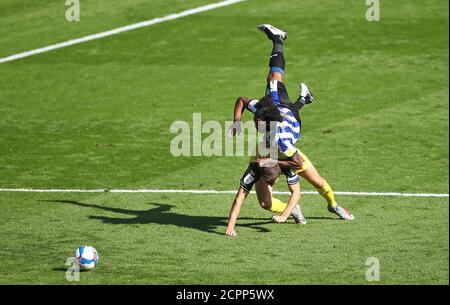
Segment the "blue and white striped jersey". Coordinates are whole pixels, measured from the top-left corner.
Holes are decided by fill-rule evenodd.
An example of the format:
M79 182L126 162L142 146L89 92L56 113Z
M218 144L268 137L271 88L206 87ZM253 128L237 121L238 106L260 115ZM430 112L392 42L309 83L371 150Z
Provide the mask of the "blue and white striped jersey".
M288 100L287 93L283 83L278 81L271 81L268 87L267 94L270 94L273 102L276 105L282 116L282 122L276 122L276 133L271 139L275 142L270 143L278 145L278 149L285 157L292 157L296 151L295 144L300 137L301 129L301 122L297 119L298 115L294 115L292 108L288 106L285 100ZM247 106L248 110L254 113L257 111L257 105L260 100L251 100ZM269 138L268 133L265 139Z

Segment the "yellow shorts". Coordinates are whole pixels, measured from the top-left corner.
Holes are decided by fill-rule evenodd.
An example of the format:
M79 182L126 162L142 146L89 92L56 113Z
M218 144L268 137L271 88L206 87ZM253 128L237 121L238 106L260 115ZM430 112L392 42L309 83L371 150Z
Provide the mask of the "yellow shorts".
M297 170L292 171L297 174L301 172L305 171L309 168L310 168L312 164L308 157L302 152L298 149L297 150L297 151L300 155L303 161L303 167Z

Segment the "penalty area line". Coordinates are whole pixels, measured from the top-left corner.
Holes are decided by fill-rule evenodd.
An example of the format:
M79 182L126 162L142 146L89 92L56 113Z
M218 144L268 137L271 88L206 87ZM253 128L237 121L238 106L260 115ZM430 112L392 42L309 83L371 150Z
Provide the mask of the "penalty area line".
M242 2L249 1L247 0L226 0L219 2L210 4L176 13L170 14L163 17L156 18L132 24L121 27L98 33L74 39L40 48L19 53L2 58L0 58L0 64L39 54L62 48L98 39L122 33L141 28L146 27L165 22L208 11L223 7Z
M0 192L23 193L178 193L201 194L236 194L237 191L229 190L222 191L218 190L188 190L166 189L43 189L21 188L0 188ZM396 197L439 197L448 198L450 194L440 193L411 193L389 192L358 192L336 191L335 195L358 196L372 196L383 197L387 196ZM318 195L318 193L314 191L303 191L302 194L309 195ZM273 194L288 195L290 192L274 191Z

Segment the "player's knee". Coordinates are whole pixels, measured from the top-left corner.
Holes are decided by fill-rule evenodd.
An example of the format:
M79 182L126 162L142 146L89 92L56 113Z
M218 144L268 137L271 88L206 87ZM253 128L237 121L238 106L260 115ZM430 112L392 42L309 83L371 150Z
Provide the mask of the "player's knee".
M318 177L312 181L312 185L317 189L323 188L325 184L325 180L320 176Z
M262 200L264 201L260 201L260 204L261 208L265 209L266 210L270 210L271 208L272 203L271 202L270 200Z
M282 81L282 74L278 72L271 72L268 74L267 81L269 84L272 81Z
M310 166L306 166L308 167L307 170L302 173L301 176L307 180L311 185L317 189L318 189L322 188L325 184L325 180L315 169L311 164Z

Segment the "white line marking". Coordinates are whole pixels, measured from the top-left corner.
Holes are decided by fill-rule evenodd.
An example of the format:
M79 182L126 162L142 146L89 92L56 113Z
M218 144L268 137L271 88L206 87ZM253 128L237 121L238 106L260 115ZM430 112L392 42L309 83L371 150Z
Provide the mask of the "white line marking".
M0 64L42 53L78 44L93 40L98 39L141 28L151 26L156 24L182 18L191 15L227 6L241 2L247 1L249 0L226 0L220 2L207 5L196 8L183 11L183 12L171 14L166 16L145 21L98 33L67 41L44 47L8 56L0 59Z
M238 191L198 190L186 190L166 189L168 190L160 189L84 189L41 189L19 188L12 189L4 188L0 188L0 192L18 192L41 193L102 193L106 192L115 193L179 193L202 194L234 194ZM387 192L333 192L337 195L360 196L382 196L405 197L449 197L449 194L439 193L409 193ZM318 195L318 193L314 191L303 191L302 194L313 195ZM274 194L289 195L289 192L274 191Z

